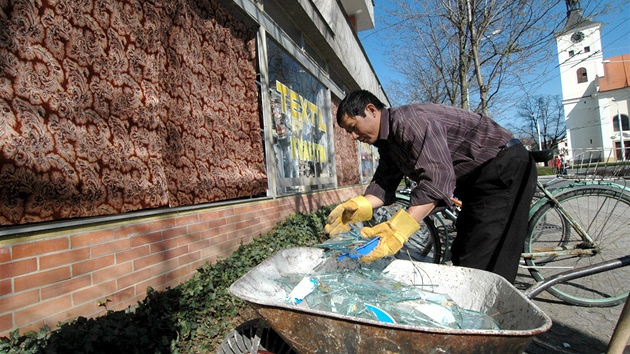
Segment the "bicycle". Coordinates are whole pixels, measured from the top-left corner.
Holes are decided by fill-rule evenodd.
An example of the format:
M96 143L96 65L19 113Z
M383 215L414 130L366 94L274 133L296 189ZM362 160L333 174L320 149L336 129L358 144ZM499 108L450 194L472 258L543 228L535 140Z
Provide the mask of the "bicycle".
M537 282L541 283L559 273L565 273L571 270L591 267L596 268L600 263L626 257L630 244L630 188L610 181L577 179L570 184L553 189L537 181L538 194L530 209L528 234L522 255L522 264ZM616 265L603 271L588 272L548 286L545 290L567 303L584 306L614 306L623 302L628 295L630 287L630 274L621 270L622 265ZM422 221L421 230L410 238L416 251L424 255L423 261L442 263L449 259L450 239L445 219L455 222L457 218L457 208L429 216ZM402 207L408 207L410 187L406 186L397 196L396 202L375 216L382 218ZM536 162L547 162L553 157L553 149L531 152ZM436 224L444 231L444 242L442 242Z

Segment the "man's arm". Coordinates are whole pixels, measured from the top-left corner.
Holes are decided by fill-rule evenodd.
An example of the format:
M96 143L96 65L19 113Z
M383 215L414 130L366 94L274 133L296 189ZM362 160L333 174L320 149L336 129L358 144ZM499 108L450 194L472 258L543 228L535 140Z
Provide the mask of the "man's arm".
M418 223L427 216L433 211L437 204L437 202L426 204L420 205L410 206L407 212L415 219Z
M418 223L432 212L437 204L437 200L436 202L422 205L410 206L407 211ZM373 209L377 208L384 205L384 202L380 199L373 195L367 194L364 197L369 201Z

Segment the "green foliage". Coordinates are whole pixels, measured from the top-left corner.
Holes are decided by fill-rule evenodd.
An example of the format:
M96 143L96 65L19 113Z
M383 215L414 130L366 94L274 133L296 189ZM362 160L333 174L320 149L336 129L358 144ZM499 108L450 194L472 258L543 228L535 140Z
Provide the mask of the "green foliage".
M541 176L556 175L556 169L551 167L543 166L544 167L539 167L537 168L538 172L538 175Z
M248 306L242 301L230 294L229 286L248 271L279 250L292 247L312 246L326 239L324 231L325 220L332 207L324 207L313 213L292 215L268 233L257 238L247 245L242 245L226 259L200 267L190 280L175 287L161 292L148 288L146 298L139 303L135 311L108 311L106 315L92 319L81 317L60 325L58 330L52 331L46 327L41 329L39 333L29 332L20 337L17 329L7 337L0 337L0 353L20 354L51 353L183 353L214 352L224 335L237 325L242 313ZM108 300L98 305L106 307Z

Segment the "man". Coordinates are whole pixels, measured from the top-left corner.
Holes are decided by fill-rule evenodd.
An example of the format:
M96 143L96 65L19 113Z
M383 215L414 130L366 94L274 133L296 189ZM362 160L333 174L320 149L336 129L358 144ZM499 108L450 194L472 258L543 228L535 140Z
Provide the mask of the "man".
M380 161L372 180L363 195L350 199L333 210L329 216L326 231L333 235L348 229L348 223L370 220L373 209L393 202L396 190L403 176L407 176L417 183L410 196L409 211L400 210L391 219L372 228L367 227L362 230L363 237L380 237L378 246L361 261L368 262L397 253L410 236L419 230L419 221L431 213L452 206L450 198L454 195L464 203L457 221L457 236L451 248L453 264L461 266L487 270L503 276L513 284L527 231L529 205L534 194L537 175L534 162L525 148L511 133L486 116L452 107L435 104L414 104L387 109L371 92L360 90L350 93L340 104L337 111L337 123L357 140L374 145L379 149Z

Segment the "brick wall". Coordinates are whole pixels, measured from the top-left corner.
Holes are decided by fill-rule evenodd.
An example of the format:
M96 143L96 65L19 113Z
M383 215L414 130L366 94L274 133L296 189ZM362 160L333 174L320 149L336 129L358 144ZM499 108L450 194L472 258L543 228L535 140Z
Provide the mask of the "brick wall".
M322 206L335 204L361 193L365 187L356 186L336 190L204 209L143 218L101 225L89 225L0 240L0 337L19 327L21 333L30 330L38 330L45 324L55 329L59 322L80 316L95 317L105 313L105 308L98 306L98 302L109 299L108 309L120 310L134 305L144 298L148 285L159 291L188 280L203 263L227 257L242 243L246 244L262 234L294 212L311 212Z

